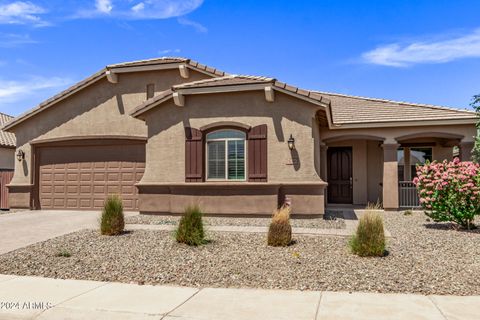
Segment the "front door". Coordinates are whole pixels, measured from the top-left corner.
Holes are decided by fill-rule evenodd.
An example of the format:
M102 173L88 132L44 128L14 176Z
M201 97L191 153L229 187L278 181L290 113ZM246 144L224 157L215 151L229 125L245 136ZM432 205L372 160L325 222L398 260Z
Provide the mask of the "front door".
M328 176L328 203L348 204L352 204L353 197L352 180L352 147L329 147L327 154Z

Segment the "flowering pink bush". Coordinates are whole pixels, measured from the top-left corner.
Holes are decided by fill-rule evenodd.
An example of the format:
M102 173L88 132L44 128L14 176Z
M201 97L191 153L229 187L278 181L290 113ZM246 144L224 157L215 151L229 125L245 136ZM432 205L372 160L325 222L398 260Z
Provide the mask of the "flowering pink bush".
M476 215L480 215L480 168L479 164L472 162L461 162L457 157L452 161L435 162L425 164L417 167L417 176L413 181L417 188L422 206L425 210L425 214L430 217L435 221L451 221L469 229L473 226L473 221Z

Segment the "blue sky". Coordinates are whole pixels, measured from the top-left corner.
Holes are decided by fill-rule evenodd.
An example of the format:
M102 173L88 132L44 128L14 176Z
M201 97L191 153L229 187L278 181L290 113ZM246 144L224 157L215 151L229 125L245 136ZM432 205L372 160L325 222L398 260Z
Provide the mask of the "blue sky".
M480 1L407 0L397 1L332 1L176 0L114 0L54 1L38 0L22 1L0 0L0 111L14 115L24 112L63 89L112 63L163 56L185 56L231 73L272 76L287 83L309 89L380 98L467 108L473 94L480 94Z

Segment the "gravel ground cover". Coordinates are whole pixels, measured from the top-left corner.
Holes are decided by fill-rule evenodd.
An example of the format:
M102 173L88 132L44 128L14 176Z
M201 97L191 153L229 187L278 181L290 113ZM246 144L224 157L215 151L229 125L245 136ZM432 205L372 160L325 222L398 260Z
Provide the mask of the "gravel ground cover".
M271 218L267 217L263 218L229 217L204 217L204 221L205 225L218 226L269 226ZM292 218L291 223L292 227L316 228L325 229L345 229L346 225L344 219L330 215L325 218L300 219ZM176 225L180 219L180 216L141 215L136 215L134 216L126 217L124 221L128 224L145 224L162 225L169 224Z
M405 216L400 213L383 213L386 226L393 236L388 242L389 255L382 258L361 258L350 254L347 248L348 239L343 237L311 236L293 236L297 243L285 248L266 247L266 234L226 233L208 233L211 244L196 248L178 244L173 239L171 232L138 230L116 237L101 236L98 232L91 230L81 231L40 243L0 256L0 273L65 278L129 282L144 284L170 284L190 286L227 287L243 287L345 291L400 292L430 294L479 295L480 291L480 234L478 230L472 232L452 230L450 224L433 224L421 213ZM56 256L60 252L70 252L70 257Z

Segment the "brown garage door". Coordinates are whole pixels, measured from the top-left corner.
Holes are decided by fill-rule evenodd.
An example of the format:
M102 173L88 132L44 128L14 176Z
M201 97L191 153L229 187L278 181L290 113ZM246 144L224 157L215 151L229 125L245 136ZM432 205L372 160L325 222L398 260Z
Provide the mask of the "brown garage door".
M106 145L45 147L39 148L36 154L38 163L38 184L39 188L38 199L40 209L98 209L102 207L107 196L117 194L121 196L126 210L138 210L138 192L134 184L140 180L143 174L145 166L145 144Z

